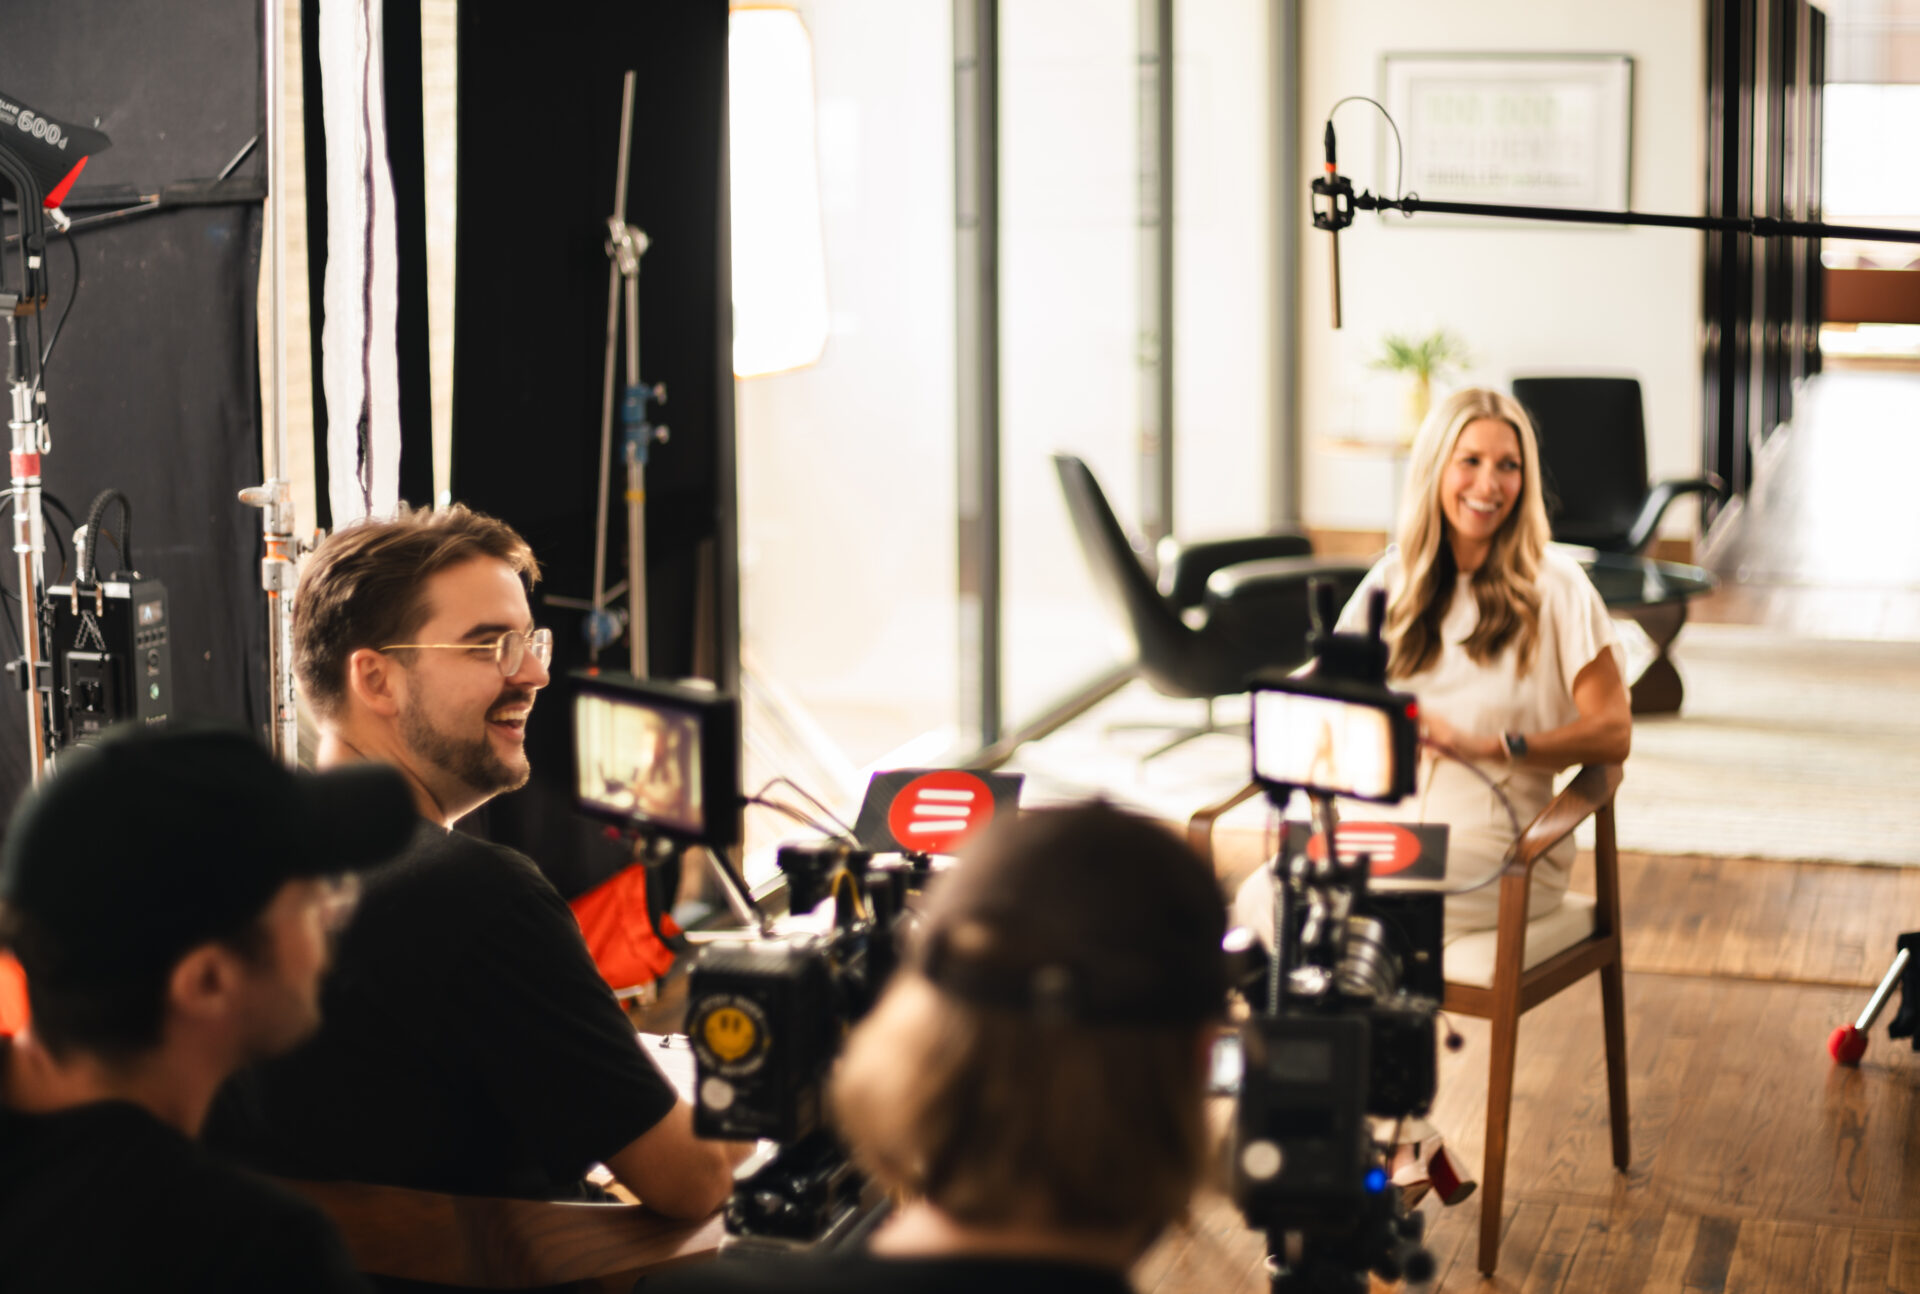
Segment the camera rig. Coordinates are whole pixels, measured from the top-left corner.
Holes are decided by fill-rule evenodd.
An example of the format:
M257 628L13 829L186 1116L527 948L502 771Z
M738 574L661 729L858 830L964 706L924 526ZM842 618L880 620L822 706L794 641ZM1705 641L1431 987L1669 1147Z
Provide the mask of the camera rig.
M930 867L925 855L882 862L852 837L783 845L775 852L790 915L777 931L726 854L741 839L741 812L747 802L786 807L760 797L742 798L739 777L739 709L735 698L709 690L589 671L571 675L576 810L634 838L636 859L675 874L682 848L705 849L747 931L683 936L699 946L689 974L686 1030L695 1061L694 1128L701 1137L774 1143L773 1154L737 1180L725 1211L728 1248L798 1248L851 1242L884 1215L884 1198L850 1160L826 1118L826 1083L847 1032L869 1011L897 964L896 928ZM992 815L988 786L981 785L980 820Z
M732 1139L764 1138L780 1144L773 1158L738 1184L725 1209L729 1245L768 1248L844 1244L878 1220L884 1198L852 1163L827 1123L825 1095L828 1077L845 1036L872 1006L898 962L896 931L911 885L925 873L909 862L877 864L869 852L834 841L782 846L776 855L794 914L809 913L832 899L831 924L821 933L713 943L702 949L690 975L687 1027L696 1061L695 1132L702 1136Z
M1403 1209L1368 1118L1401 1119L1426 1112L1436 1091L1435 1022L1441 990L1441 897L1435 893L1370 894L1371 859L1364 852L1345 859L1336 844L1335 794L1392 803L1411 793L1418 736L1416 699L1384 687L1387 653L1380 635L1385 596L1374 592L1365 635L1335 633L1332 586L1315 582L1314 674L1256 685L1253 694L1254 777L1279 810L1297 790L1310 798L1322 848L1317 857L1290 831L1273 862L1275 948L1247 989L1256 1011L1239 1032L1243 1059L1233 1156L1233 1196L1250 1224L1267 1233L1273 1289L1291 1294L1365 1290L1368 1272L1418 1285L1432 1276L1432 1258L1421 1245L1422 1218Z

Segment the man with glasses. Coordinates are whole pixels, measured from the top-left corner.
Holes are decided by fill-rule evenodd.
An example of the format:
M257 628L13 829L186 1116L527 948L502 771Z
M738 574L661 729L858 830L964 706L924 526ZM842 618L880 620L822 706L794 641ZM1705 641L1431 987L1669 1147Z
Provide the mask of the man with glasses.
M12 1041L0 1040L0 1287L9 1290L360 1290L365 1288L329 1223L307 1202L209 1156L194 1142L219 1085L242 1064L287 1051L317 1028L329 935L346 920L356 890L346 870L382 861L404 848L415 827L406 786L378 766L296 777L244 732L197 729L124 731L63 753L53 779L25 799L11 821L0 860L0 944L15 951L27 977L31 1021Z
M263 1168L289 1177L376 1182L458 1194L558 1199L583 1197L585 1173L598 1162L656 1211L689 1218L710 1213L729 1193L735 1148L694 1138L690 1111L644 1052L589 955L571 911L525 855L451 830L458 819L529 778L524 729L548 676L552 637L533 623L527 593L538 572L529 546L506 524L457 506L357 524L328 537L303 565L294 621L296 674L320 730L315 762L324 768L377 760L403 773L423 822L408 852L367 877L359 914L342 941L326 995L327 1025L309 1046L236 1079L216 1112L209 1139Z

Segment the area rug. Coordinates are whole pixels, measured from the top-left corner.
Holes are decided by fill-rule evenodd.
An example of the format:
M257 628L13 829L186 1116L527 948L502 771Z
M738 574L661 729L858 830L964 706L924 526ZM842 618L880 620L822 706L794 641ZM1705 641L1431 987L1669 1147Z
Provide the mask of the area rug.
M1687 692L1679 716L1639 717L1617 807L1618 845L1634 851L1920 866L1920 643L1807 640L1747 626L1693 624L1685 629L1672 650Z

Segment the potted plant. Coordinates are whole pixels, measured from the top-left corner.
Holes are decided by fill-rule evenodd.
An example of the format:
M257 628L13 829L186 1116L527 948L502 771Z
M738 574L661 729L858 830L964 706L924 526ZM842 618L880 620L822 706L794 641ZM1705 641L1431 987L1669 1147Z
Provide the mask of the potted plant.
M1407 397L1407 436L1410 441L1424 420L1431 405L1433 380L1464 368L1470 361L1465 344L1443 327L1423 337L1390 333L1383 338L1381 354L1372 361L1373 368L1410 374L1412 381Z

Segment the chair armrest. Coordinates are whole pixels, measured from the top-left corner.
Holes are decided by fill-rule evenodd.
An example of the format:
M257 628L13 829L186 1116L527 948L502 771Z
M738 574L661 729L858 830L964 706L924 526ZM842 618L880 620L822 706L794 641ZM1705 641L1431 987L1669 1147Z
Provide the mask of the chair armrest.
M1681 495L1702 493L1724 498L1727 492L1725 482L1716 475L1710 473L1701 478L1664 480L1652 488L1627 537L1628 552L1640 555L1651 543L1658 525L1667 507Z
M1575 777L1522 832L1504 869L1507 874L1528 875L1541 857L1575 830L1579 823L1596 813L1611 801L1623 777L1623 770L1620 764L1591 764L1583 767Z
M1341 582L1349 588L1357 586L1370 569L1370 564L1351 559L1305 556L1243 562L1214 570L1207 580L1203 602L1210 607L1241 599L1288 591L1296 587L1304 589L1310 577L1320 577Z
M1241 563L1216 570L1209 579L1202 605L1206 633L1221 642L1235 644L1253 669L1290 671L1309 660L1312 619L1311 581L1317 577L1333 583L1336 610L1344 604L1364 579L1369 566L1346 559L1295 557Z
M720 1213L693 1223L671 1220L640 1205L538 1201L451 1195L376 1184L273 1179L317 1205L337 1226L357 1267L370 1274L442 1284L495 1288L521 1288L618 1278L623 1289L640 1276L716 1255L725 1229Z
M1213 837L1216 824L1224 814L1259 793L1261 789L1258 783L1250 781L1230 796L1196 810L1189 820L1187 830L1187 839L1190 846L1211 868L1216 863Z
M1205 595L1208 578L1222 567L1266 559L1310 556L1313 550L1311 542L1304 533L1276 532L1267 535L1203 542L1182 546L1163 541L1160 557L1159 591L1178 611L1199 605Z

